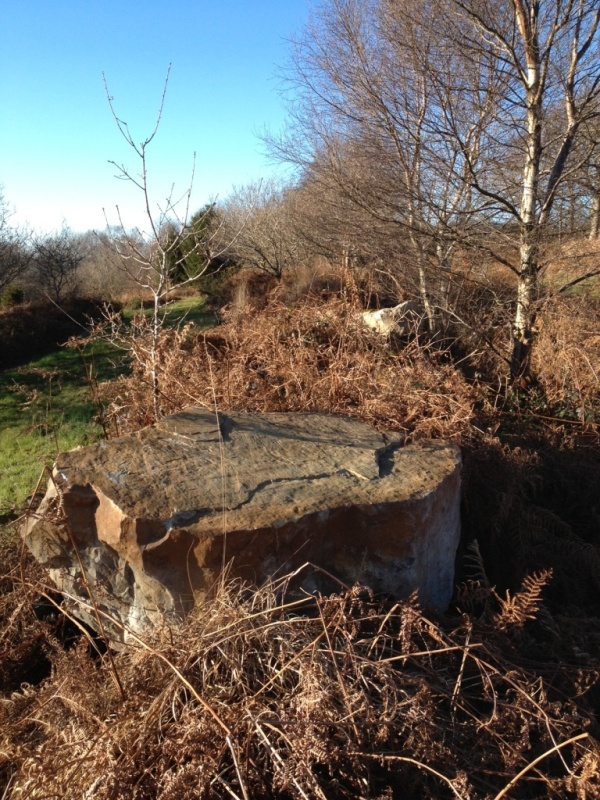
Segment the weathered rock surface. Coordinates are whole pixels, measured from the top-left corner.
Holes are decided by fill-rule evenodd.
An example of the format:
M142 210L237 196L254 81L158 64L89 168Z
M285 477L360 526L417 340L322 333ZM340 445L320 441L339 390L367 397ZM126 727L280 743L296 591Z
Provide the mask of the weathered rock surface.
M26 543L64 593L87 601L91 589L97 606L137 633L150 624L180 618L212 593L225 563L231 563L231 574L259 583L272 576L280 576L310 561L349 583L360 581L377 591L402 596L417 588L423 606L444 609L453 590L454 560L459 537L460 452L456 447L438 442L404 447L397 434L382 434L362 422L321 414L267 414L235 413L220 415L192 407L140 432L59 455L43 504L22 532ZM113 636L127 638L122 628L108 624ZM319 572L313 572L308 588L318 588ZM92 612L82 614L96 627Z

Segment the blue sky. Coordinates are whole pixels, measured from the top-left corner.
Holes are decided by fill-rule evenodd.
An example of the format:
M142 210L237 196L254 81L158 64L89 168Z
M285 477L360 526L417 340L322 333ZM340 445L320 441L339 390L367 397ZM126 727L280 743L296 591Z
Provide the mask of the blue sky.
M6 200L15 211L13 222L27 223L42 233L59 228L63 220L76 231L104 228L104 207L111 222L116 222L115 206L119 204L126 227L142 224L140 198L133 186L117 181L110 159L136 168L135 157L122 140L109 111L102 81L104 71L117 114L128 122L135 141L143 140L153 127L168 65L172 66L161 128L149 152L151 189L156 203L163 200L172 184L181 192L186 189L196 151L196 173L192 207L196 208L217 195L222 200L233 188L274 172L256 135L265 126L277 131L286 118L279 92L278 69L285 63L289 49L287 42L307 21L311 0L143 0L5 0L0 9L0 180Z

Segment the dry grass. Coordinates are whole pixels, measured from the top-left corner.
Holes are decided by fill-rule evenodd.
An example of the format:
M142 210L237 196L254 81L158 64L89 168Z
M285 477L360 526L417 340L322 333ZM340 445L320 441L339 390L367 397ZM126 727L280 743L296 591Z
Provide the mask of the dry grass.
M357 304L337 296L323 302L304 297L290 307L281 301L281 288L263 300L261 311L240 303L217 329L200 334L192 327L163 330L158 351L162 414L190 405L262 411L322 411L350 415L406 433L409 438L445 437L465 444L462 580L451 616L432 619L421 612L415 597L389 604L375 603L367 587L343 587L332 597L287 595L286 581L258 588L224 584L215 602L177 629L166 626L109 659L99 654L53 603L39 568L9 545L0 556L0 798L130 800L212 798L353 798L418 800L591 799L600 796L597 710L600 706L600 621L594 616L600 584L597 495L600 471L594 415L598 414L598 350L594 302L554 297L542 308L535 394L510 410L493 393L497 357L484 354L479 338L464 340L462 352L478 349L474 368L487 370L487 385L467 381L448 354L416 340L391 347L359 325ZM131 330L133 375L106 387L115 433L152 423L152 375L148 361L149 323L141 316ZM501 347L506 331L497 287L486 306L474 294L465 300L465 314Z
M566 414L579 421L592 423L600 420L600 302L584 297L570 297L558 295L547 300L540 316L540 329L532 366L543 390L546 402L559 413Z
M546 249L545 258L546 266L542 274L543 279L546 284L559 292L569 285L569 291L581 296L581 293L594 296L598 299L600 283L600 240L590 240L575 235L559 244L552 242Z
M337 298L324 303L307 302L289 309L275 298L259 313L250 310L206 334L193 336L190 329L163 331L158 368L162 413L170 413L193 404L212 408L216 405L223 411L238 409L257 411L315 411L351 415L389 429L402 431L412 438L437 437L455 439L469 429L476 393L448 361L445 353L419 346L416 341L397 351L361 325L358 308ZM152 422L151 378L144 352L146 336L142 330L133 344L138 352L132 376L108 387L114 419L120 432Z
M534 575L517 593L504 599L490 596L490 608L480 619L467 612L472 599L486 590L480 583L462 587L460 614L443 622L425 617L414 597L392 605L376 604L365 586L344 587L334 596L285 596L286 579L254 591L235 583L223 587L214 603L179 629L164 628L114 658L125 696L120 693L108 663L91 657L85 637L66 650L59 639L57 617L35 618L30 600L44 587L25 567L25 587L17 564L2 580L0 668L26 659L26 649L38 642L51 665L51 675L38 686L5 687L0 700L0 796L7 798L117 799L266 798L461 798L467 800L514 798L593 798L600 792L600 755L584 693L597 678L597 668L527 660L521 654L540 636L552 620L541 599L549 574Z

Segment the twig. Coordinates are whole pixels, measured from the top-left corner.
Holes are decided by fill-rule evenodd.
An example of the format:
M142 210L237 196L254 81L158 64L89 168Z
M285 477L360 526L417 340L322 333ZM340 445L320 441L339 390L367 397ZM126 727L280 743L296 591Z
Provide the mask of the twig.
M219 782L232 797L236 800L243 800L239 796L223 778L219 775L217 775L214 780Z
M573 280L561 287L558 291L559 294L565 292L569 289L578 284L593 277L600 275L600 270L595 270L590 272L589 272L578 278Z
M426 650L406 653L401 655L380 659L378 659L378 663L386 663L405 660L416 657L431 655L456 651L464 652L466 647L458 645L435 649L436 650ZM469 646L469 650L476 647L484 647L483 643L475 643Z
M382 754L373 754L357 752L352 752L348 754L361 757L376 759L382 761L398 761L413 764L419 768L429 772L437 777L448 785L456 797L460 800L468 800L457 791L450 779L430 766L412 758L403 756Z
M452 714L454 715L456 711L456 700L460 691L465 666L468 655L469 648L469 644L472 628L469 627L464 645L463 656L461 662L461 664L451 699Z
M222 573L225 574L227 542L227 486L225 466L225 453L224 444L215 385L215 381L212 368L212 361L208 349L206 341L206 333L203 338L210 379L210 385L212 394L213 406L218 432L220 468L221 486L222 524L222 535L223 539L222 554Z
M44 296L62 313L84 331L88 336L90 333L89 329L81 323L75 319L67 312L57 303L51 298L47 292L43 292Z
M255 726L269 750L276 764L282 769L286 766L284 762L273 746L259 723L255 721ZM292 782L304 800L309 800L309 798L303 790L298 782L295 778L292 778ZM328 800L317 785L315 788L320 796L324 800Z
M333 648L328 629L322 611L321 604L317 603L320 618L323 626L323 630L325 635L336 673L338 678L338 682L344 698L348 712L347 718L351 719L352 725L357 743L360 743L360 735L355 721L350 702L341 671L338 664L335 652Z
M548 756L557 751L575 742L589 737L588 733L582 733L554 746L543 753L523 768L492 800L501 800L514 785L531 769Z
M249 698L253 700L261 694L280 677L282 673L289 669L292 663L298 659L308 650L315 648L324 635L322 631L318 637L310 642L290 659L265 683Z
M243 794L244 800L250 800L244 784L242 778L235 752L234 746L230 736L228 734L226 737L226 742L228 746L231 753L239 784Z

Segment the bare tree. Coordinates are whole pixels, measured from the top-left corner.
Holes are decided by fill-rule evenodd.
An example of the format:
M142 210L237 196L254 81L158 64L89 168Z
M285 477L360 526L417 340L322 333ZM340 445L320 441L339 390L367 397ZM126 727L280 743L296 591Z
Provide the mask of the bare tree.
M30 265L32 257L32 253L28 235L24 232L10 225L10 212L1 190L0 192L0 294L7 287L26 272Z
M473 164L478 161L481 135L490 109L481 104L452 113L451 98L457 82L441 78L429 65L441 62L434 37L420 37L431 13L431 3L396 3L379 0L333 0L322 7L305 36L296 43L291 80L294 86L296 107L290 132L282 139L268 142L275 153L294 160L315 179L338 188L338 192L380 226L404 241L411 251L418 278L418 291L433 326L432 293L437 304L446 305L447 281L444 277L434 288L429 275L446 273L458 238L467 236L474 219L473 197L465 177L466 159L459 143L440 134L440 117L446 114L460 130ZM468 76L475 67L458 52L446 57L448 74Z
M300 256L300 241L294 232L293 218L294 214L294 192L288 192L271 179L236 189L225 204L223 210L226 220L229 237L232 241L231 254L235 261L242 266L253 268L281 278L284 271L298 264Z
M77 287L78 270L86 255L84 244L80 237L73 234L68 227L64 225L58 233L43 237L38 237L34 242L34 256L33 263L39 289L59 305L68 295L74 293Z
M125 294L133 294L138 289L137 285L122 268L122 263L113 245L114 238L118 236L118 231L111 235L89 231L81 236L86 254L78 273L80 290L84 295L106 301L118 300Z
M149 293L153 301L148 359L153 391L154 414L157 419L160 415L160 392L158 372L159 341L164 319L162 308L171 291L198 282L210 264L206 260L200 269L189 271L189 265L203 248L210 247L210 243L196 235L196 231L203 221L197 217L190 225L190 204L194 175L194 168L187 188L179 198L174 195L174 190L161 202L155 203L151 195L148 177L149 151L160 127L170 74L170 65L165 80L154 128L139 144L134 138L127 123L118 116L104 76L106 95L113 118L121 135L136 157L136 169L111 161L117 171L117 177L132 184L139 191L148 227L145 231L136 228L128 231L117 206L117 225L112 227L107 223L107 232L111 246L119 258L121 267L131 281L143 291ZM213 258L217 258L225 247L217 252L211 251ZM211 214L211 205L204 210L206 215ZM216 239L218 231L212 231L211 236Z
M600 87L599 8L596 0L376 0L326 0L295 48L291 79L295 90L291 134L270 144L273 151L336 184L344 195L375 219L405 230L418 268L420 293L427 308L432 292L430 272L442 276L433 300L443 306L453 250L457 243L480 247L517 275L510 366L513 377L528 372L534 337L541 260L540 246L563 181L583 164L590 153L575 146L584 125L597 114Z

